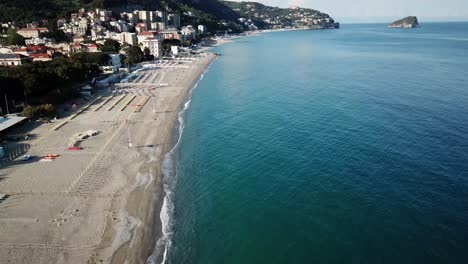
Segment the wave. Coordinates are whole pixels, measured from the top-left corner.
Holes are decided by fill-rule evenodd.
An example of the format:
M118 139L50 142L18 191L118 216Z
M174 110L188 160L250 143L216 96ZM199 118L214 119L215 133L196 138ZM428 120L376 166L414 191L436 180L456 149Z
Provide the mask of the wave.
M163 202L160 214L162 229L162 235L156 243L154 251L147 259L147 264L155 264L161 254L162 254L162 260L161 264L166 264L168 260L168 254L172 245L172 239L174 222L173 218L174 210L174 190L177 178L177 170L176 172L174 157L175 155L181 140L185 125L184 118L185 113L190 106L192 93L195 88L197 88L200 82L211 66L211 63L200 76L198 80L189 92L188 101L184 104L184 108L178 113L179 128L177 141L175 145L169 152L165 154L162 166L163 174L163 180L165 196Z

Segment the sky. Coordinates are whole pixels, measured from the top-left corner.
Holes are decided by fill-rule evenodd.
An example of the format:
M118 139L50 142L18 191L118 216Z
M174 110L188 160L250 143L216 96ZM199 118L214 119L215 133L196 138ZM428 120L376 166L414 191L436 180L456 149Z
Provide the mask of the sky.
M298 6L316 9L329 14L329 15L342 22L385 22L389 19L400 18L411 15L417 16L419 20L426 21L453 21L468 20L468 0L375 0L249 0L260 2L271 6L288 7L293 5Z

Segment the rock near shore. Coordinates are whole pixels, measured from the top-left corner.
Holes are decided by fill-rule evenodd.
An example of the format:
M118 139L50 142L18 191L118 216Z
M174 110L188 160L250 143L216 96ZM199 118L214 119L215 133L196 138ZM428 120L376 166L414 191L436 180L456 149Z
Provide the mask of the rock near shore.
M415 28L419 26L418 20L416 16L408 16L408 17L398 20L392 23L387 27L391 28Z

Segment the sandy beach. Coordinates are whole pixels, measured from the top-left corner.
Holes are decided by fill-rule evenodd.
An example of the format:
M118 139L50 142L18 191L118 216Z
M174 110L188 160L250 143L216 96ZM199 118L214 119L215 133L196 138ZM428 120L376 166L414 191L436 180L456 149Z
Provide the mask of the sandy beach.
M156 67L142 69L134 80L117 88L118 92L106 92L76 117L60 119L53 123L41 125L28 132L32 135L28 143L28 153L33 157L27 161L18 160L3 162L0 171L0 193L5 195L0 201L0 263L144 263L153 252L156 241L161 235L160 211L164 195L162 180L162 162L166 153L173 147L178 125L177 116L188 96L189 92L216 55L205 53L189 59L161 63ZM70 144L79 133L84 133L91 130L98 131L97 135L87 137L79 144L82 150L67 150ZM55 159L40 159L51 154L58 155Z

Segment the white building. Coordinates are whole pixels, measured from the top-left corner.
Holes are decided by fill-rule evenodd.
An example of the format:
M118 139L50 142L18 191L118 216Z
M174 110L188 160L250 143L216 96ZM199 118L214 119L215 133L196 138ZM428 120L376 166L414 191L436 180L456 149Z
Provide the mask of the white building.
M26 56L18 54L0 54L0 66L7 67L16 67L16 66L24 64L27 61L32 61L32 59Z
M136 45L138 44L138 40L136 34L134 33L127 32L117 33L113 32L109 32L108 36L106 37L113 39L117 41L122 45L127 44L132 45Z
M206 33L207 29L206 26L202 25L198 25L198 32L202 34Z
M127 32L129 31L129 27L128 24L124 21L122 20L118 20L120 21L112 21L108 23L111 25L114 32Z
M147 47L149 50L151 55L152 55L155 57L159 57L162 55L161 50L161 38L159 37L156 38L152 37L153 38L148 38L143 41L142 43L142 47L141 48L143 52Z
M150 11L142 10L135 10L134 13L138 15L139 20L143 21L146 25L147 24L151 22L150 17Z
M139 18L138 13L124 12L120 14L122 15L120 16L124 19L125 19L129 22L135 24L137 23Z
M195 38L196 34L196 32L193 26L189 25L187 26L182 28L181 31L181 32L183 36L183 40L190 40Z
M106 10L99 10L99 17L101 21L107 21L105 22L109 21L112 16L112 11ZM98 10L99 9L95 10L98 11Z
M13 50L10 48L6 48L0 47L0 54L13 54Z
M179 47L177 46L171 46L171 53L175 56L177 56L179 52Z
M39 37L39 30L35 28L22 28L17 31L17 33L25 38L35 38Z
M124 43L131 45L138 45L138 39L136 34L135 33L125 32L126 33L122 33L123 39L121 44L126 44Z
M92 40L95 40L102 39L104 35L105 29L104 27L100 26L96 26L91 29L91 34Z
M42 44L49 45L54 43L54 40L50 38L33 38L29 39L25 39L25 44L28 45L38 45Z
M155 13L157 17L157 22L162 22L160 23L166 24L167 22L167 13L164 11L155 11Z
M88 30L87 26L83 27L84 26L73 26L72 29L72 34L76 36L85 36L86 34L87 28Z
M152 22L151 24L151 28L152 30L161 31L166 29L166 24L162 22Z

